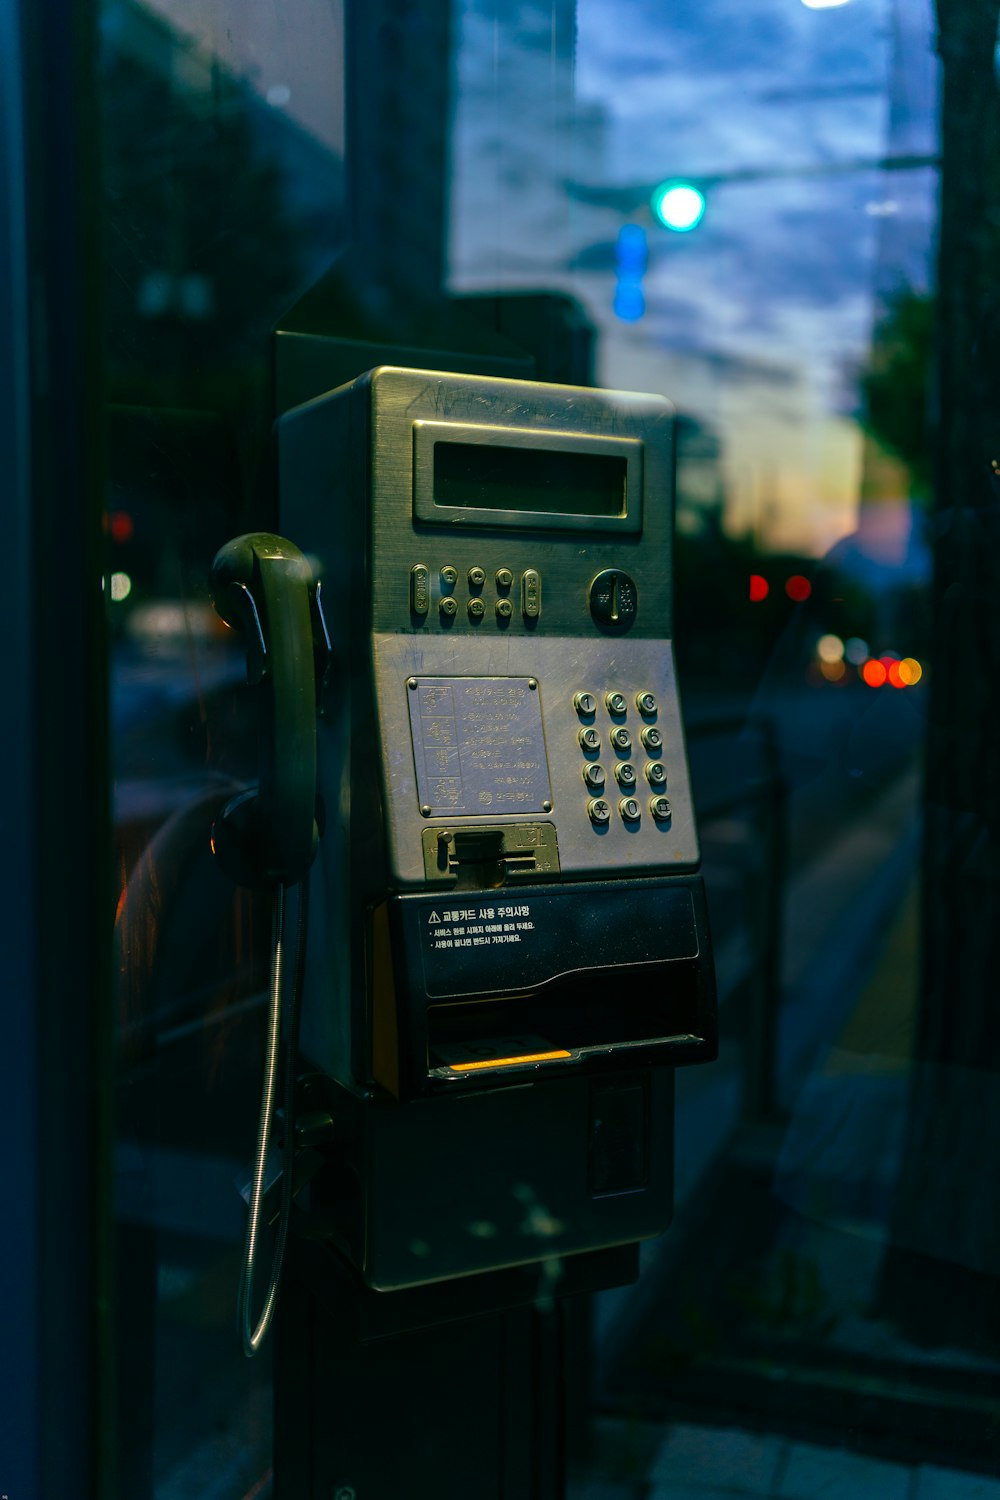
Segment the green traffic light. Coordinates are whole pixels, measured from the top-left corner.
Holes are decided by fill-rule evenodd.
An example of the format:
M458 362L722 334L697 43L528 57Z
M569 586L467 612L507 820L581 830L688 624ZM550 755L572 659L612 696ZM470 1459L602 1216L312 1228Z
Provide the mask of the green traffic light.
M705 198L703 193L691 183L674 181L660 183L651 196L651 206L655 216L664 227L676 232L689 232L699 225L705 210Z

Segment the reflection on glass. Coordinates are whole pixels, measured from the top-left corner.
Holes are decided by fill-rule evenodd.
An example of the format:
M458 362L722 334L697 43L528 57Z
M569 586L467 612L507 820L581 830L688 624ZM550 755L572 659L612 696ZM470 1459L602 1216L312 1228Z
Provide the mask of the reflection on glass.
M119 1490L128 1500L261 1493L271 1467L269 1362L245 1363L233 1323L245 1210L241 1193L254 1141L266 1002L269 914L266 899L235 888L217 872L210 851L211 824L225 802L254 777L255 731L242 654L209 607L207 580L211 557L224 539L266 521L270 333L284 311L325 270L340 244L343 219L343 22L334 3L244 7L105 0L101 7L101 91L107 357L107 550L116 856L121 879L114 933L118 1076L116 1105Z
M919 1468L996 1470L1000 1228L988 1166L999 1143L993 894L997 881L994 729L997 418L995 15L954 0L712 0L685 8L628 0L465 0L457 7L393 7L357 68L349 138L342 9L323 0L235 7L198 0L105 0L101 8L109 459L106 540L116 779L120 1372L123 1494L241 1494L268 1482L267 1375L241 1364L232 1320L263 1033L268 914L262 901L219 883L207 850L214 813L254 776L255 727L244 688L245 663L208 608L206 570L219 543L269 519L270 334L278 324L350 345L339 381L389 357L440 359L500 340L507 374L662 393L677 406L676 640L718 953L725 1044L719 1065L679 1079L676 1228L647 1250L641 1289L598 1304L591 1360L605 1398L661 1457L642 1477L683 1485L685 1451L707 1485L721 1450L746 1452L752 1426L772 1472L838 1482L837 1456L894 1469L850 1472L921 1494ZM651 195L685 184L688 219L661 223ZM976 17L975 46L953 40L961 18ZM954 75L941 95L937 29ZM666 1428L681 1402L693 1422Z

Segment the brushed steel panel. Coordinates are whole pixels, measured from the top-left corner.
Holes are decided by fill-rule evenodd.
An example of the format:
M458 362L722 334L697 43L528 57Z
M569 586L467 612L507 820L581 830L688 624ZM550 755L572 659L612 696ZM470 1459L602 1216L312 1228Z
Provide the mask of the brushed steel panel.
M374 639L377 720L384 777L383 793L390 868L399 885L411 887L424 883L421 829L531 820L533 814L422 816L410 727L409 678L535 677L549 769L552 809L545 817L556 826L562 876L579 877L691 871L700 860L671 642L514 636L501 640L380 633ZM577 735L582 724L592 722L602 736L598 760L606 768L614 814L603 831L592 824L587 811L589 796L582 770L594 758L583 753ZM627 826L616 810L621 792L614 781L614 766L625 762L636 766L642 816L637 827ZM644 766L654 759L667 767L666 794L674 811L669 825L655 824L647 806L654 789L645 781ZM648 756L641 746L640 728L655 723L665 739L662 752ZM633 746L627 755L611 748L610 733L619 722L631 729ZM591 691L598 702L594 716L583 720L572 702L578 691ZM628 703L624 719L611 717L603 701L609 691L620 691ZM636 696L650 690L659 702L655 717L642 717L636 707Z
M619 567L635 578L641 605L629 638L669 636L672 605L671 556L673 529L673 408L663 397L385 367L374 371L336 398L361 402L369 413L371 438L369 487L373 497L370 540L372 619L375 629L473 636L486 633L512 635L598 633L589 610L589 583L602 570ZM560 434L572 442L608 440L642 448L642 532L604 531L600 520L582 529L542 531L517 521L472 529L456 524L446 509L435 524L414 515L414 425L425 421L493 428L505 444L538 443ZM537 622L525 618L518 604L509 623L496 620L495 571L508 566L518 577L533 568L541 577L543 605ZM422 621L415 620L409 608L411 566L422 563L430 567L431 607ZM481 623L469 619L467 576L471 567L483 567L488 583L478 595L487 605ZM440 619L439 602L453 591L442 587L440 571L449 564L458 570L458 613L451 622Z

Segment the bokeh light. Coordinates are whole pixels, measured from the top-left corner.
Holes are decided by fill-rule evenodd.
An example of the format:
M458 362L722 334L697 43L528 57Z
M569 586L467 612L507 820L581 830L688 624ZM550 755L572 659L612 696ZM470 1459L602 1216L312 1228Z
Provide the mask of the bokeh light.
M749 597L752 602L759 602L766 598L769 592L769 586L767 580L761 575L751 573L749 581Z
M880 687L885 684L888 675L887 670L881 661L873 658L865 662L861 672L863 679L868 686L875 688Z
M811 596L812 586L809 580L802 575L793 575L786 580L785 591L789 598L796 602L803 602Z
M817 643L816 651L821 661L829 664L842 663L845 652L845 643L839 636L830 633L822 636Z
M843 660L820 660L820 671L825 679L835 683L844 680L847 672L847 668Z
M677 232L688 232L696 227L701 220L705 210L705 198L701 191L689 183L666 182L659 185L651 195L651 206L658 220L667 228Z
M134 524L132 516L127 512L119 510L111 513L109 520L109 527L111 536L114 542L121 544L130 540L134 533Z
M867 642L857 637L849 637L845 643L844 654L847 661L852 665L860 666L867 660L869 652Z
M916 685L920 680L923 674L922 666L918 660L909 657L903 659L899 664L899 674L904 686Z
M110 589L111 597L114 602L123 602L131 592L132 584L130 576L124 572L113 572L110 579Z

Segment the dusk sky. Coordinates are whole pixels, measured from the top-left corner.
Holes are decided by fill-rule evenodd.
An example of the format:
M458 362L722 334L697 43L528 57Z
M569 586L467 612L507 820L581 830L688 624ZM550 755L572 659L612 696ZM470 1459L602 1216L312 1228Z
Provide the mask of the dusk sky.
M735 532L751 528L767 543L821 553L855 525L861 454L853 374L867 357L873 323L887 293L905 284L926 290L932 266L936 178L934 168L880 172L875 164L886 157L935 155L936 82L931 0L859 0L817 11L796 0L699 0L698 5L651 0L579 0L574 47L570 7L556 0L461 0L453 181L452 269L455 287L558 287L577 295L600 330L599 379L608 385L660 391L721 434L730 526ZM628 325L613 316L615 238L628 219L648 226L650 249L645 316ZM647 190L664 177L721 178L708 186L705 219L689 236L652 227Z

